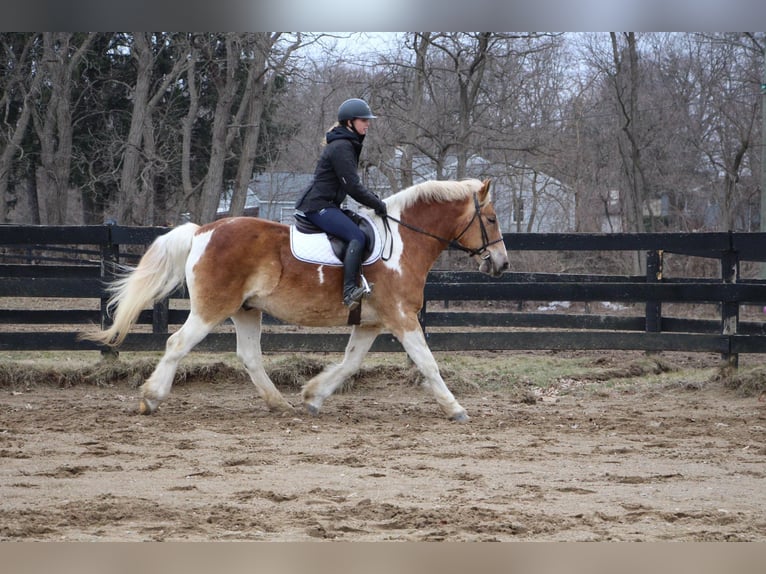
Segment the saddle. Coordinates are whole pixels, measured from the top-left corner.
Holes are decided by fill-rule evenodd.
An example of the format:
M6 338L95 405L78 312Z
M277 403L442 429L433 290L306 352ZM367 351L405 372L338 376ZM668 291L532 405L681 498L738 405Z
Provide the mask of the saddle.
M313 224L301 212L295 212L294 217L294 224L290 228L290 244L293 255L299 260L310 263L337 266L342 266L347 244L343 239L328 234ZM369 265L381 258L382 244L378 228L369 216L344 209L344 213L358 225L367 238L366 246L363 256L363 265Z

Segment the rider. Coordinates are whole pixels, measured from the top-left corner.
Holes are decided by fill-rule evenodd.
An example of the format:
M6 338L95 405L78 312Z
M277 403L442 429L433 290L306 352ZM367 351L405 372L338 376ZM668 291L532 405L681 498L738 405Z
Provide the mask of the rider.
M357 284L366 242L366 237L355 222L342 211L340 207L348 194L360 203L371 208L380 216L386 216L386 204L377 196L364 187L357 172L359 158L365 136L374 117L368 104L362 99L352 98L343 102L338 109L338 123L326 133L326 144L316 166L312 183L295 205L296 210L301 213L312 223L327 233L340 238L347 243L343 264L344 268L343 303L351 309L355 309L366 290Z

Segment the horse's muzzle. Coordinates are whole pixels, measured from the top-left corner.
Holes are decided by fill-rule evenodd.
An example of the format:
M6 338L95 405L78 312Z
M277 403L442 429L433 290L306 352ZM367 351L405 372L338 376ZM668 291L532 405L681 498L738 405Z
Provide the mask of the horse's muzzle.
M496 254L488 252L482 257L479 269L480 272L490 275L494 277L498 277L508 270L509 266L509 262L507 254Z

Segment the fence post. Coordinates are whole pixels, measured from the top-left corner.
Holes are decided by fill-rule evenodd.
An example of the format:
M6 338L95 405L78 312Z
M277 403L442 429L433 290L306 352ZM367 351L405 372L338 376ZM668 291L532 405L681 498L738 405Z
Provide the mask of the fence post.
M427 313L426 308L427 304L427 300L424 299L423 305L418 313L418 318L419 322L424 334L424 336L428 337L427 328Z
M169 319L169 296L164 299L156 302L153 307L152 320L152 332L156 334L164 334L168 333Z
M646 257L646 283L656 283L662 281L663 265L663 250L652 250L647 252ZM645 305L645 318L646 322L645 327L645 332L661 332L662 322L662 301L647 301Z
M739 303L736 301L727 301L725 300L721 302L721 330L722 334L729 337L729 349L731 349L731 336L736 334L738 330L739 310ZM739 275L739 262L738 255L733 249L731 241L730 246L728 250L722 254L721 263L722 281L725 283L736 283ZM723 355L723 359L725 360L729 367L737 369L738 365L738 354L729 352Z
M117 266L119 262L119 245L113 244L111 227L115 224L108 220L105 224L108 228L107 238L106 243L101 243L100 279L104 285L110 284L115 278ZM100 321L102 330L106 329L113 323L107 311L108 296L106 293L102 293L100 300ZM115 359L120 355L113 347L105 346L101 348L101 355L103 359Z

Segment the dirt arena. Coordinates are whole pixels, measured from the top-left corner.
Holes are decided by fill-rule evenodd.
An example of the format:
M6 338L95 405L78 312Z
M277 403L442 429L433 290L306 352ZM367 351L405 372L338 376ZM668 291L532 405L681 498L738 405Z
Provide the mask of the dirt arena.
M314 419L299 409L286 416L271 415L243 376L189 377L178 384L155 416L138 416L135 381L119 380L106 384L78 384L46 375L33 384L0 383L0 541L193 541L226 540L287 541L529 541L765 541L766 533L766 404L757 393L741 393L716 380L713 357L668 358L675 365L649 382L623 373L622 377L557 377L545 386L525 387L524 376L498 370L499 355L488 353L481 360L494 366L492 372L443 367L444 377L472 418L466 425L445 420L432 398L390 363L405 359L373 356L350 388L328 399L320 416ZM604 373L632 364L626 353L585 357ZM299 405L298 386L280 387L293 405Z

